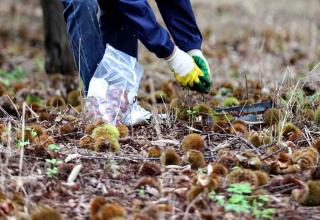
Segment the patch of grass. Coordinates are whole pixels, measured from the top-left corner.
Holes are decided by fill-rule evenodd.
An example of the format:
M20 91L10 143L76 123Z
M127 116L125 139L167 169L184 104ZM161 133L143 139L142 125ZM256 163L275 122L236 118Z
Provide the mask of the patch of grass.
M2 83L3 84L8 87L10 86L10 83L15 82L19 82L25 78L26 78L26 74L24 70L20 67L15 67L15 69L11 71L7 71L2 69L0 69L0 80Z
M272 219L274 214L275 214L276 210L272 208L266 208L270 198L266 195L260 195L256 196L252 195L253 191L251 186L246 183L238 183L236 184L231 184L227 189L228 195L218 194L213 191L208 194L208 198L214 202L219 206L223 206L226 211L235 212L241 214L251 214L256 219Z

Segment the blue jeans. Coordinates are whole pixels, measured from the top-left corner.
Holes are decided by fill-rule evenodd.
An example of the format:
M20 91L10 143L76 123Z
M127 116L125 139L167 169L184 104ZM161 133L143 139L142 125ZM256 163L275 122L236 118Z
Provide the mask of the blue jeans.
M94 73L104 54L106 44L109 44L117 49L122 51L132 56L137 57L137 52L138 40L131 28L122 16L120 16L112 5L110 5L110 9L101 13L100 20L100 27L97 15L98 9L98 5L97 0L60 0L64 6L64 15L67 25L67 31L69 35L69 39L74 58L76 64L84 85L85 94L87 93L90 81Z

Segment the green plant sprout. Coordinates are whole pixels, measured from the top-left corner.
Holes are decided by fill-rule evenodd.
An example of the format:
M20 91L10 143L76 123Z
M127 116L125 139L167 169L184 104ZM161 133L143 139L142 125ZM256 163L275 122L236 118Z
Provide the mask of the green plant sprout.
M225 196L221 195L219 195L215 192L213 191L209 193L208 196L209 199L216 202L216 204L220 206L224 206L225 204Z
M107 162L104 167L106 170L110 171L113 176L116 176L120 174L120 167L118 163L114 160L111 160Z
M58 152L60 149L60 147L56 144L49 144L48 148L50 148L48 149L54 152Z
M214 111L212 114L212 118L214 122L220 121L224 119L224 120L231 121L235 118L230 114L224 112L222 113L218 113Z
M216 96L217 97L221 98L222 97L226 97L231 95L232 93L232 89L223 87L219 89Z
M43 58L41 57L37 57L33 59L33 64L35 67L39 72L44 71L44 66L45 66L44 64L45 62Z
M204 168L199 168L197 171L198 175L201 175L206 173L206 169Z
M196 110L191 108L186 111L189 117L189 121L191 125L191 127L193 127L193 123L196 117L196 114L199 112Z
M228 195L220 195L213 191L208 194L208 198L214 202L219 206L223 206L225 210L238 213L248 214L252 213L253 217L256 219L271 219L275 213L275 209L271 208L266 208L266 206L269 201L269 197L265 195L252 196L252 187L247 183L238 183L236 184L231 184L227 189Z
M41 106L43 101L40 97L31 95L29 95L26 97L26 101L28 105L32 105L32 104L36 105Z
M196 113L198 113L198 111L192 109L188 109L187 112L188 115L192 118L194 118Z
M24 130L28 131L32 131L31 132L32 137L36 137L37 136L37 132L33 129L31 128L27 128Z
M55 159L57 158L51 158L53 159L48 159L44 160L49 164L49 166L46 173L49 178L54 178L58 173L59 172L58 165L64 163L60 160ZM50 151L54 152L58 152L60 149L60 147L56 144L50 144L48 147Z
M18 82L25 78L26 76L26 74L24 70L20 67L15 67L15 69L13 71L9 72L2 69L0 69L0 80L5 86L9 87L10 83L13 82Z
M145 190L143 188L139 188L141 189L138 189L138 193L139 197L145 197Z
M46 173L49 178L51 178L55 177L58 173L58 168L56 167L52 167L54 168L48 168Z
M20 149L24 147L25 147L25 146L30 144L29 140L25 141L19 140L21 141L18 141L17 145L19 149L20 147Z
M54 166L58 165L58 164L62 163L62 161L55 159L46 159L46 162Z
M227 190L228 192L238 194L247 194L252 193L252 189L250 185L251 184L243 183L239 183L237 184L231 184Z

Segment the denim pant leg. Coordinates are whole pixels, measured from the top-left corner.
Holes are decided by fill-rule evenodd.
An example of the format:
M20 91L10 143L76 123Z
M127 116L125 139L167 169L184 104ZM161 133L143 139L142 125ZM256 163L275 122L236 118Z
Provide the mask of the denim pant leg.
M98 21L97 14L98 5L97 0L60 0L63 4L65 8L64 12L64 16L67 24L67 32L68 30L70 44L73 52L74 59L79 71L84 84L85 90L85 94L87 93L90 81L97 67L103 56L105 48L105 44L103 43L100 29Z
M138 38L132 26L122 14L122 12L118 10L114 2L115 0L98 0L101 11L100 17L99 22L100 20L100 27L102 35L102 39L104 44L109 44L115 48L129 55L137 58L138 54Z

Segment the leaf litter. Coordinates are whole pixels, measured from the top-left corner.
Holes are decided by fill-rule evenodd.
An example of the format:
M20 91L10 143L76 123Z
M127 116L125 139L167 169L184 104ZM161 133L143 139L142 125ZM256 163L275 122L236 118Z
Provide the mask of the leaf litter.
M219 76L209 95L201 95L181 89L165 72L161 65L153 65L156 61L144 52L142 60L147 69L138 100L145 109L167 114L168 118L159 118L147 124L128 128L124 126L113 128L100 121L88 125L81 113L81 97L77 83L77 76L45 75L38 64L43 56L42 47L30 47L30 41L44 43L32 31L22 34L26 24L22 22L13 27L21 30L15 38L27 40L18 48L24 56L17 60L17 41L9 41L10 28L5 25L0 34L2 41L0 53L0 95L0 139L1 173L0 218L13 217L24 219L44 219L49 216L55 219L207 219L320 219L318 207L320 203L319 131L320 105L319 86L314 78L318 75L316 62L319 57L309 56L304 37L291 30L264 25L260 26L254 22L234 35L226 34L233 31L232 22L228 21L228 14L252 10L246 5L234 0L210 5L217 14L222 13L231 26L218 33L215 43L209 27L205 34L204 49L212 65L217 66L217 73L226 72L226 77L235 77L231 81ZM34 27L41 31L41 19L17 3L10 4L5 1L1 3L8 18L1 16L0 23L4 23L17 11L36 21ZM270 83L275 81L269 69L265 71L266 79L251 77L249 73L257 73L254 63L269 64L265 57L274 60L273 71L284 74L275 85ZM161 83L150 86L150 76L162 78ZM196 9L206 13L205 3L196 3ZM311 72L299 79L295 76L301 72ZM263 45L259 53L252 45ZM297 23L304 22L290 14ZM34 55L37 62L32 62L31 50ZM8 5L15 10L5 10ZM199 23L207 24L201 17ZM235 10L239 5L242 10ZM313 67L306 71L306 66Z

